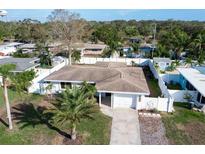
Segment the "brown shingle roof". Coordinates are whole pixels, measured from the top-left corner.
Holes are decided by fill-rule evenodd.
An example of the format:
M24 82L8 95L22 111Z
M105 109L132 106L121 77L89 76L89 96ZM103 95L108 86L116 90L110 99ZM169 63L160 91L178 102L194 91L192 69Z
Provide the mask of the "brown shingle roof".
M58 71L55 72L48 76L45 80L46 81L65 81L69 82L76 81L85 81L92 82L96 83L96 87L98 91L110 91L140 93L144 93L148 94L150 93L147 84L142 68L136 67L128 67L122 64L113 63L107 64L103 64L99 66L99 62L97 65L80 65L66 66Z

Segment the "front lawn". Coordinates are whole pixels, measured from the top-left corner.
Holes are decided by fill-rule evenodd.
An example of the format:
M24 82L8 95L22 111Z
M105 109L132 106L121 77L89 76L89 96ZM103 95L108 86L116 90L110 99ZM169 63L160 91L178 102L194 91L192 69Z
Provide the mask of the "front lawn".
M1 114L0 125L0 144L7 144L11 145L15 144L19 145L20 144L29 144L33 145L38 144L63 144L63 140L65 139L65 133L69 133L68 128L62 128L54 127L48 123L42 120L43 115L42 117L44 109L50 104L41 96L32 95L26 99L22 101L18 101L18 98L12 97L16 99L12 106L12 112L14 125L14 129L12 131L8 130L7 124L6 113L5 109L1 107L3 111ZM77 131L81 138L81 144L109 144L110 136L111 122L111 118L103 114L100 111L94 114L94 120L85 120L77 127Z
M188 104L186 103L176 103L174 104L175 112L173 113L168 114L166 113L162 114L162 118L166 131L166 135L169 140L170 144L205 144L205 116L203 113L194 111L188 109Z
M22 100L22 101L27 98L31 100L37 100L34 102L38 103L39 102L38 100L42 99L42 96L37 94L28 94L30 95L23 93L22 93L20 97L19 95L15 90L8 88L8 95L10 103L13 104L16 102L18 102ZM3 93L3 89L4 88L0 87L0 109L5 106L4 98Z
M8 89L8 93L9 99L12 103L13 101L14 100L17 98L17 93L16 95L15 91ZM4 106L4 102L3 89L4 88L0 87L0 107Z

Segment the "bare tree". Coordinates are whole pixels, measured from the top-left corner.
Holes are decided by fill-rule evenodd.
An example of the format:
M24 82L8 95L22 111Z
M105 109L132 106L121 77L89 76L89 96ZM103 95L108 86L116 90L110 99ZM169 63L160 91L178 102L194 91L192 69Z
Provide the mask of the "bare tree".
M55 39L60 41L62 44L62 50L65 50L67 55L69 59L69 65L73 64L72 63L71 58L75 48L77 48L76 45L76 43L78 43L82 41L83 37L86 33L85 31L87 24L87 22L81 18L79 14L71 12L67 10L57 9L59 10L54 10L48 18L51 24L52 28L53 35Z

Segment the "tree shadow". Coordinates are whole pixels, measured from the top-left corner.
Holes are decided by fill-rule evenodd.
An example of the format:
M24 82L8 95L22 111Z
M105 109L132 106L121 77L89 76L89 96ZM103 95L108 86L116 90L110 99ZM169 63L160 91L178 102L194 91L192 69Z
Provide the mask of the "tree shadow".
M9 127L9 125L1 118L0 117L0 121L4 126Z
M31 103L21 103L23 104L19 104L12 108L13 110L12 114L14 121L15 119L17 124L21 124L20 129L23 129L28 126L32 126L33 128L37 126L38 125L45 125L49 128L56 131L57 132L61 135L67 138L71 138L71 136L65 132L54 126L49 122L51 120L52 116L52 114L51 113L47 113L44 111L48 109L47 108L42 106L36 106L36 107Z

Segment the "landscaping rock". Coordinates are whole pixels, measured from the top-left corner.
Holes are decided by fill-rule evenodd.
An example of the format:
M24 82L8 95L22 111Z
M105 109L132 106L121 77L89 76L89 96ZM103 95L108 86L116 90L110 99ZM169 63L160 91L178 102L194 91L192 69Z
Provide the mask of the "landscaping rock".
M168 143L168 141L165 135L165 129L162 122L160 117L159 116L155 117L151 117L143 116L141 113L139 116L140 127L141 143L145 145L167 145Z

